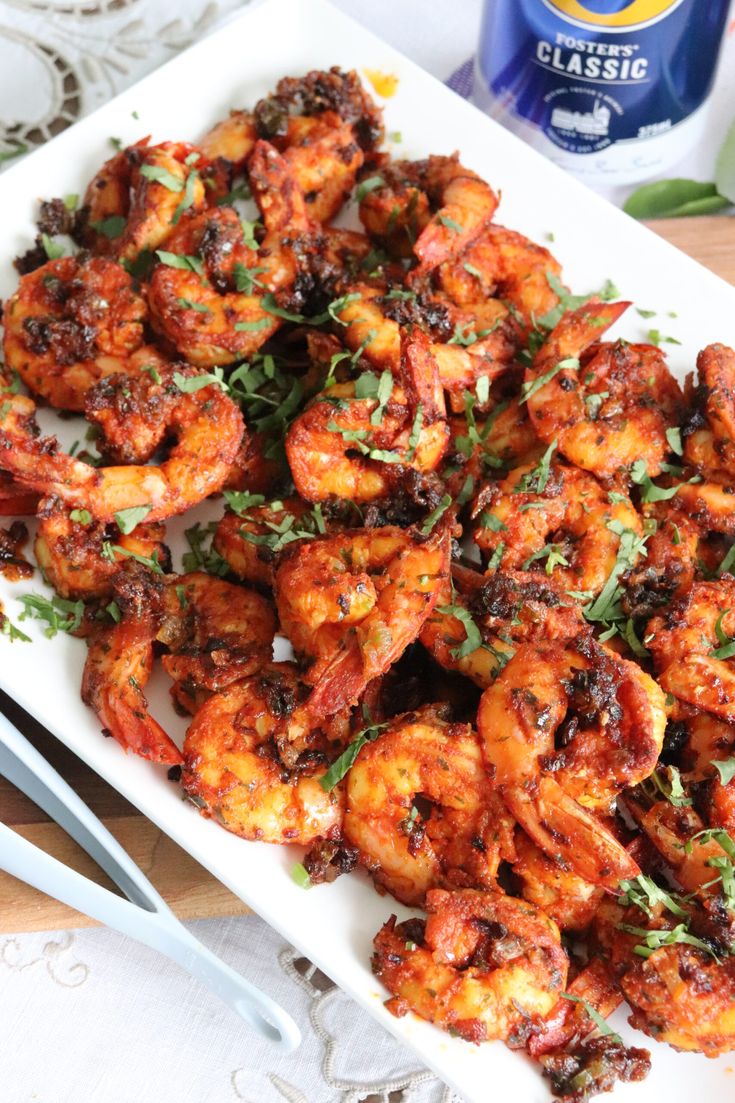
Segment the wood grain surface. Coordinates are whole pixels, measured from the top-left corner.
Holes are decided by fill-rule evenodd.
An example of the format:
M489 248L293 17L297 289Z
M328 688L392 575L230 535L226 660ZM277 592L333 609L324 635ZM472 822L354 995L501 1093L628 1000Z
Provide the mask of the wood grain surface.
M247 913L246 906L76 757L0 693L0 709L16 723L81 796L134 858L181 919L202 918ZM653 230L735 285L735 218L721 217L661 220L650 224ZM7 782L0 777L0 819L56 857L104 884L106 879L91 860L59 828ZM93 924L89 919L7 875L0 872L0 933L79 927Z

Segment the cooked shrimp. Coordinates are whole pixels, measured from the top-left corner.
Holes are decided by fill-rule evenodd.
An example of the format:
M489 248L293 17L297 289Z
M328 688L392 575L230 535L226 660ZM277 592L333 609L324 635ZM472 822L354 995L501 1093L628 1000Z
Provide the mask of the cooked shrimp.
M133 281L123 267L108 259L65 257L48 263L22 277L18 290L6 303L3 315L5 360L8 368L16 371L31 391L59 409L83 411L86 392L99 378L117 371L131 370L130 358L143 344L143 326L146 310L143 300L133 289Z
M624 995L633 1008L630 1023L647 1034L680 1050L700 1052L712 1057L735 1048L735 956L719 960L707 951L707 942L693 945L685 941L663 941L681 922L681 918L667 913L660 904L653 906L650 918L636 906L624 908L607 898L601 905L596 924L598 937L614 969L619 976ZM650 948L646 943L646 936L651 931L660 932ZM634 949L642 944L647 956L639 956Z
M271 658L275 621L271 607L264 598L250 590L200 572L162 577L136 567L116 574L112 587L119 611L119 620L110 628L101 630L92 637L84 674L82 696L95 709L105 725L124 747L162 762L167 744L161 730L149 715L144 690L151 673L154 643L167 647L161 662L175 683L172 692L176 702L189 712L206 695L250 675Z
M606 810L622 788L646 779L654 769L662 746L666 720L663 692L638 665L608 653L589 636L581 635L562 646L558 643L523 644L482 697L478 713L478 725L487 760L511 812L544 852L593 884L614 889L622 878L637 875L637 866L616 838L588 809ZM562 729L561 747L555 749L555 735Z
M113 736L123 748L151 761L164 764L179 764L183 760L178 748L149 712L144 690L151 674L162 584L155 576L131 570L118 573L114 592L121 619L109 628L100 628L88 641L89 648L83 675L81 691L82 700L96 711L105 733Z
M272 299L275 291L286 292L295 282L298 271L299 233L306 234L311 226L305 211L304 201L281 156L267 143L259 141L251 159L251 181L262 210L267 232L260 248L254 248L244 240L242 226L235 210L227 206L205 211L183 222L167 243L168 251L185 256L201 255L201 261L179 268L165 263L159 264L152 274L149 296L153 324L189 362L206 367L230 363L252 356L282 323L281 306Z
M525 900L541 909L563 930L583 930L589 927L604 895L602 888L588 882L570 870L562 867L554 861L522 831L517 831L514 843L516 855L512 865L513 872L521 883L521 894Z
M408 713L390 721L376 740L363 748L348 774L344 837L359 850L359 861L370 871L375 881L405 904L421 904L428 889L439 886L495 887L500 860L513 856L513 822L487 780L477 736L467 724L448 724L438 708L428 707L416 713Z
M351 508L341 513L331 507L326 516L318 505L312 510L307 503L295 496L279 500L265 501L263 495L247 495L252 501L237 508L237 512L226 512L216 528L213 547L227 563L231 571L240 579L264 587L272 586L275 561L279 552L288 544L296 540L308 539L346 527L348 514L354 525L356 510Z
M663 607L668 607L672 599L685 594L691 586L698 571L702 555L701 532L697 524L678 509L647 510L656 522L655 531L647 534L646 553L634 566L627 577L622 605L627 615L634 617L649 617Z
M458 305L471 305L484 300L491 296L511 304L527 327L551 312L558 306L559 297L549 282L550 278L560 280L561 266L547 249L531 241L515 231L491 224L485 227L478 238L458 257L442 264L437 273L441 289Z
M593 346L588 356L583 355L627 309L628 303L606 304L591 300L583 308L565 315L544 343L526 373L526 387L529 412L536 432L548 444L556 441L560 453L572 463L602 478L609 478L642 460L650 477L657 475L670 448L665 430L677 424L681 396L679 387L669 372L661 350L651 345L632 345L625 342Z
M596 1023L587 1010L591 1006L602 1018L607 1019L623 1001L622 993L607 961L600 957L594 957L577 975L567 988L567 994L576 998L572 1000L561 998L542 1023L542 1031L531 1033L526 1044L527 1052L536 1059L547 1053L577 1043L595 1029Z
M698 806L705 812L708 826L724 828L735 839L735 775L727 782L716 764L723 767L735 754L735 724L729 723L705 712L697 712L686 721L689 737L683 755L683 761L689 777L696 782L706 782L698 791Z
M366 392L360 382L334 385L320 395L291 425L286 437L286 452L294 482L300 495L310 501L321 501L331 496L362 502L385 496L402 477L404 467L427 473L437 468L447 446L448 434L443 395L435 362L431 355L426 337L419 331L402 336L401 384L395 385L388 377L389 393L381 398L378 384ZM361 390L371 397L359 397Z
M684 454L687 461L704 472L707 478L730 485L735 479L735 401L732 394L735 384L735 350L720 344L713 344L701 351L697 360L699 387L697 397L701 399L702 415L707 424L702 429L695 426L694 431L684 436Z
M376 286L354 283L335 313L342 324L344 340L349 348L365 357L374 367L397 374L399 368L402 326L420 326L432 337L431 352L437 362L441 383L461 410L464 389L474 387L481 376L493 380L506 372L518 350L520 330L507 308L494 300L475 305L471 312L459 309L433 295L408 293L408 298Z
M192 572L170 580L164 592L160 623L156 635L157 642L166 646L168 652L160 659L164 668L175 683L172 692L178 704L192 712L192 703L198 703L201 689L217 693L232 683L252 674L271 658L276 625L274 612L269 602L256 592L201 572Z
M205 202L205 188L200 174L205 168L204 159L198 149L185 143L167 142L149 147L147 138L121 151L105 163L89 184L84 197L85 222L84 244L98 254L113 256L120 260L133 261L143 250L154 251L164 240L184 210L201 208Z
M185 511L223 487L238 451L243 431L242 415L235 403L213 384L184 393L176 383L196 378L196 370L184 367L177 373L172 366L162 370L157 381L147 376L130 379L123 375L110 376L100 382L110 416L103 421L107 430L118 417L124 422L136 412L141 414L140 423L152 417L155 424L147 426L147 446L156 433L158 443L170 434L179 439L160 466L131 465L95 468L58 450L55 438L36 438L0 419L0 466L15 476L18 481L42 494L55 496L72 507L87 508L98 522L113 522L116 513L134 507L149 507L145 521L158 521ZM90 412L101 419L94 387L88 398Z
M522 1035L527 1022L549 1013L566 983L568 964L556 924L541 911L527 903L497 892L484 892L468 889L451 892L436 888L427 893L426 906L428 914L426 925L415 919L396 925L396 916L391 917L374 939L373 971L391 993L387 1008L398 1017L410 1011L471 1043L501 1039L513 1044L516 1035Z
M364 150L371 150L379 143L383 136L382 110L374 103L355 70L343 71L336 65L327 70L313 70L301 77L286 77L279 80L272 99L294 110L297 115L312 116L328 111L335 111L343 121L353 126L356 139Z
M386 181L366 194L361 204L361 217L367 230L388 244L398 231L399 245L401 231L409 236L413 252L419 261L417 272L422 274L430 271L446 260L458 256L467 245L472 242L492 218L498 203L497 197L488 184L475 173L460 164L457 153L450 157L433 155L424 161L410 162L395 161L390 167ZM433 209L434 217L426 217ZM406 255L401 248L397 255Z
M326 111L319 115L292 117L288 120L283 155L305 198L308 215L316 222L328 222L337 215L354 188L357 173L364 163L364 154L356 140L352 126L344 122L334 111ZM277 147L282 146L277 136L273 142Z
M422 644L445 669L459 671L484 689L489 685L513 655L519 643L535 640L569 639L584 627L581 609L556 588L541 578L531 578L520 572L503 572L487 577L454 563L451 581L441 582L437 605L426 622L419 637ZM479 633L476 640L471 637L467 619Z
M731 635L735 634L735 577L725 576L715 581L694 583L691 589L669 607L665 613L652 619L647 628L648 645L653 655L662 688L678 699L728 721L735 721L735 672L728 653L723 657L718 652L727 651Z
M273 582L273 563L278 550L292 540L315 535L319 531L316 519L305 502L296 497L268 502L253 494L253 504L236 512L226 512L217 526L213 546L238 578L262 586L271 586Z
M274 843L299 843L307 846L320 837L334 837L340 831L344 800L340 786L326 793L318 781L325 768L318 760L287 771L277 757L273 737L285 709L297 699L300 686L293 666L283 663L267 665L255 676L236 682L209 699L198 711L185 737L183 784L185 791L206 816L213 816L229 830L245 838Z
M41 501L38 511L39 522L34 547L36 559L46 579L62 597L76 600L107 596L112 592L113 581L122 563L128 558L137 556L154 561L165 571L170 567L170 554L164 542L165 530L162 524L139 524L128 534L123 534L115 523L107 525L98 523L84 510L71 510L58 499L50 498Z
M458 482L457 493L468 476L472 476L474 488L486 477L488 469L497 470L504 467L513 467L532 459L537 460L545 449L539 440L529 420L526 405L514 397L506 400L494 401L486 412L476 415L472 398L465 395L465 417L452 416L449 420L451 439L447 454L450 465L457 467L456 474L445 477L451 487L453 478Z
M484 484L473 503L471 515L475 521L474 538L483 555L490 558L502 555L502 568L536 572L544 571L566 592L583 592L586 601L600 593L615 567L623 529L642 536L641 520L626 495L616 494L613 501L593 476L570 466L552 462L540 477L536 464L528 463L513 470L502 481Z
M258 138L254 115L250 112L243 110L232 110L227 118L219 122L206 133L198 143L198 148L207 159L211 161L221 158L229 162L238 170L244 168Z
M370 531L358 530L317 538L302 546L293 544L282 552L275 576L275 594L281 623L296 651L315 659L305 678L314 688L306 702L293 713L284 729L284 741L298 747L317 723L354 703L372 680L386 672L416 637L437 601L439 584L448 575L450 543L448 531L439 526L426 538L411 530L387 527Z

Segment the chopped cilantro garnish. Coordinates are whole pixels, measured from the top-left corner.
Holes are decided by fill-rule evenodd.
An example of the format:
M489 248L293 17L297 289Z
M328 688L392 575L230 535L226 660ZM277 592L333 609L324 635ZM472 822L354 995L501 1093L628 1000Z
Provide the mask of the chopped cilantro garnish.
M602 1035L610 1037L615 1041L622 1045L622 1039L609 1025L597 1009L585 999L569 993L561 993L561 998L577 1003L584 1007L585 1012L598 1029Z
M438 505L428 516L420 526L420 531L422 535L426 536L433 530L436 524L452 504L452 499L450 495L445 494Z
M565 370L572 371L579 371L580 363L577 358L571 357L560 361L554 366L532 380L527 381L522 385L520 402L525 403L556 376L560 372Z
M51 600L39 594L20 595L19 600L25 609L17 618L21 621L30 618L45 621L47 626L43 633L49 638L56 636L59 631L72 632L79 628L84 614L85 608L83 601L72 601L55 595Z
M124 232L127 225L127 221L123 216L117 215L113 215L104 219L89 223L94 230L110 240L114 240L120 237Z
M184 191L184 184L182 180L161 166L155 165L143 164L140 168L140 174L147 179L155 183L159 183L172 192L178 193Z
M361 203L369 193L378 188L385 186L385 181L380 175L376 175L363 180L358 186L356 196L358 202Z
M130 534L145 518L150 512L152 508L152 504L143 504L143 505L132 507L115 512L114 517L116 523L121 532L125 535Z
M160 564L157 550L152 553L151 557L144 556L129 550L119 545L106 541L103 544L101 553L104 558L114 563L116 555L126 558L131 558L145 566L157 574L165 574Z
M735 656L735 638L729 637L725 632L722 626L723 620L731 611L729 608L720 612L715 625L715 633L720 644L718 648L710 650L709 654L718 659L728 659Z
M360 752L366 744L377 739L388 725L387 723L374 724L370 723L369 712L366 716L364 711L365 718L369 724L357 734L344 751L335 761L323 776L319 779L319 783L324 791L329 792L343 779L354 764Z
M203 263L199 257L188 255L182 255L163 250L157 250L156 254L160 262L169 267L184 270L190 270L200 276L204 276L204 268ZM193 307L195 310L199 307Z

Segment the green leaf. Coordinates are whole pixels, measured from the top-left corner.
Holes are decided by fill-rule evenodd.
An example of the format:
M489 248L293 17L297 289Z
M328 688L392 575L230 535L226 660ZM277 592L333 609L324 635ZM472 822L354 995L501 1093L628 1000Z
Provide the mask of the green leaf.
M423 423L423 404L418 402L410 434L408 440L408 449L406 459L409 461L413 459L419 442Z
M421 525L420 530L422 535L427 536L434 528L439 519L443 516L452 503L451 495L445 494L442 498L438 506L432 511Z
M177 225L184 211L188 209L194 204L195 185L199 178L199 173L195 170L191 170L187 177L182 198L175 209L171 221L173 225ZM189 158L187 158L187 165L189 162Z
M32 642L31 638L10 621L10 619L4 614L0 613L0 633L9 638L10 642Z
M620 888L623 895L619 901L623 906L636 905L650 917L654 916L653 908L660 903L673 914L680 918L687 916L687 912L683 909L673 895L663 889L647 875L639 874L633 879L620 881Z
M642 185L629 196L622 209L636 219L651 219L713 213L729 205L729 200L719 194L715 183L706 183L684 178L675 178Z
M115 623L119 623L122 617L121 611L117 603L113 600L105 606L105 610L114 622Z
M710 764L717 769L722 786L727 785L735 776L735 756L725 760L712 760Z
M130 534L145 518L150 512L152 508L152 504L143 504L143 505L132 507L115 512L114 518L121 532L125 535Z
M617 925L619 929L636 936L642 939L642 943L633 947L633 952L640 956L647 958L656 950L662 947L679 943L690 945L709 955L717 961L719 960L709 943L690 934L685 924L681 923L671 930L667 929L652 929L640 928L621 923Z
M47 638L53 638L59 631L68 632L75 631L80 625L84 614L85 608L83 601L71 601L55 595L50 601L42 595L34 594L21 595L18 599L24 607L24 611L19 615L19 620L23 621L29 617L45 621L48 627L43 631Z
M157 250L156 253L161 263L169 267L182 270L190 270L200 276L204 276L204 269L203 262L197 256L181 255L163 250Z
M443 214L439 214L436 219L440 224L449 229L456 234L460 234L464 232L462 225L452 218Z
M681 456L683 455L683 448L680 428L676 427L671 427L666 430L666 438L670 448L676 455Z
M70 518L73 522L81 524L84 526L88 526L92 522L93 518L91 512L86 509L72 509L69 514Z
M262 283L256 276L268 270L264 267L260 266L249 268L241 263L235 263L233 273L236 290L249 296L253 296L255 287L263 287Z
M255 236L255 230L261 225L259 221L255 220L251 221L246 219L240 219L243 233L243 242L246 247L253 251L258 249L258 242Z
M557 443L555 439L549 446L534 468L523 475L514 492L523 493L534 493L541 494L545 491L550 475L550 468L553 455L557 447Z
M263 309L275 316L294 323L302 323L307 322L307 318L303 315L299 313L290 312L279 306L271 292L262 297L261 304Z
M561 551L560 545L550 543L531 555L522 565L522 570L528 570L533 562L546 559L545 571L549 575L553 574L553 571L556 566L569 566L569 562Z
M632 530L615 521L609 521L606 527L620 537L620 541L615 563L602 590L594 602L583 610L587 620L593 622L605 622L619 618L620 614L619 605L622 589L618 581L621 575L633 566L640 554L645 554L645 544L648 536L640 537Z
M728 636L725 632L722 626L723 620L731 610L727 609L720 612L715 625L715 633L721 646L717 648L710 650L709 654L718 659L728 659L735 656L735 639Z
M715 182L717 190L721 196L735 204L735 121L733 121L718 154L715 169Z
M360 752L366 744L375 740L388 725L386 722L379 724L370 724L364 729L360 731L343 752L319 780L320 785L324 791L329 792L344 778L355 762Z
M588 1016L598 1029L602 1035L610 1037L622 1045L622 1039L609 1025L597 1009L585 999L576 996L570 993L561 993L561 998L577 1003L583 1006Z
M102 557L114 563L116 554L126 558L131 558L145 566L157 574L165 574L161 566L158 559L158 552L154 551L151 557L147 557L131 551L119 545L106 541L102 545Z
M495 533L508 530L508 526L492 513L484 511L480 514L479 521L481 526Z
M212 372L205 372L192 376L186 376L178 372L174 372L173 381L177 388L183 393L187 394L196 393L206 387L215 384L219 386L223 391L227 392L228 388L227 384L224 380L224 374L222 368L214 368Z
M210 308L205 304L196 302L184 297L180 297L176 300L182 309L190 309L200 313L211 313ZM236 324L235 329L239 328Z
M41 239L44 250L49 260L59 259L65 255L65 250L64 245L54 240L45 233L41 233Z
M385 181L380 175L375 175L361 182L358 186L356 196L358 203L361 203L368 194L378 188L385 186Z
M452 605L437 607L437 611L442 614L451 616L460 621L465 630L466 638L458 647L451 649L452 658L459 659L464 658L478 649L483 643L481 632L467 608L452 603Z
M647 335L649 342L658 347L663 343L678 345L682 343L677 339L670 336L663 335L659 329L649 329Z
M269 327L271 323L268 318L263 318L257 321L247 322L237 322L234 326L235 331L242 332L257 332Z
M102 220L89 223L94 230L110 240L118 239L126 229L127 221L122 215L112 215Z
M716 572L716 576L719 577L726 573L731 573L733 566L735 563L735 544L727 551Z
M526 382L522 385L520 402L521 404L526 402L549 382L562 370L579 371L580 363L577 358L571 357L560 361L551 368L534 379Z
M301 889L308 889L312 887L312 883L308 872L302 863L295 863L291 870L291 878Z
M181 179L177 177L161 166L144 164L140 168L141 175L150 181L161 184L170 191L177 193L184 191L184 184Z
M463 265L464 270L469 274L481 281L483 280L483 273L475 266L468 262L465 262Z

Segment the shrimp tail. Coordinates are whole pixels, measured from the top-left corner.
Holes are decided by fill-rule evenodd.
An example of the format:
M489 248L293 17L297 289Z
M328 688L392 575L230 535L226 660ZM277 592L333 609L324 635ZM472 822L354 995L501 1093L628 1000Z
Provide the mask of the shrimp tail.
M583 351L602 337L632 304L628 301L605 303L596 298L592 298L581 307L564 315L547 339L537 360L546 363L545 351L551 348L557 361L578 356Z
M417 328L410 332L402 331L401 336L401 350L400 379L407 397L409 407L415 414L421 406L423 423L427 425L445 419L446 413L442 383L436 358L433 354L429 340L424 332Z
M257 140L249 162L249 179L253 194L260 210L268 233L283 233L287 230L309 230L311 226L303 193L288 163L275 147L265 140Z
M125 750L156 763L167 765L180 765L183 761L181 753L162 727L149 715L147 702L141 690L130 685L122 696L116 688L97 683L93 664L88 662L85 668L82 686L82 700L96 711L106 733L111 734Z
M572 868L576 874L589 882L617 892L621 880L635 878L641 871L621 843L594 817L569 796L552 777L541 777L533 794L519 788L503 788L503 798L510 811L534 841L553 859L563 866Z

